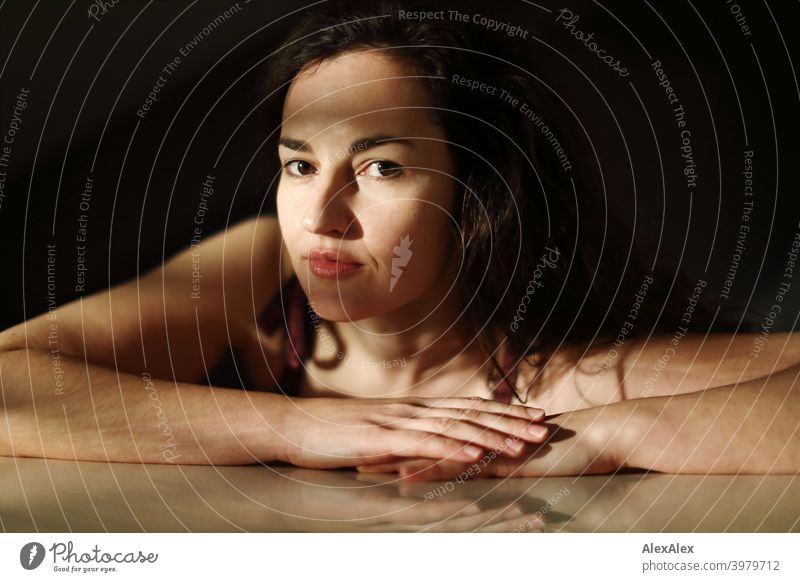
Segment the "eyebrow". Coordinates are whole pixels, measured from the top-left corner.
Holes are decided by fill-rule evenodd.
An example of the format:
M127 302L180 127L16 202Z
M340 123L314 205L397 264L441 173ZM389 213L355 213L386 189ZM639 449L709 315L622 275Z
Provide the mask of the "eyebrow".
M359 152L389 143L396 143L414 148L415 145L411 139L385 134L379 134L372 136L358 139L351 143L345 151L354 152ZM281 137L278 143L283 146L292 150L313 153L313 150L308 142L303 141L287 137Z

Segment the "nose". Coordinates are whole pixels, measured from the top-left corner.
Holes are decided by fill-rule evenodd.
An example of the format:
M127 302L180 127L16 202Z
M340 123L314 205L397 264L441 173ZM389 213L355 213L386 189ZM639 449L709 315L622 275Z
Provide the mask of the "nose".
M354 214L350 206L350 190L356 187L355 180L348 180L345 176L339 177L334 176L320 184L320 188L313 193L310 203L303 216L303 226L310 234L342 236L352 227L354 220Z

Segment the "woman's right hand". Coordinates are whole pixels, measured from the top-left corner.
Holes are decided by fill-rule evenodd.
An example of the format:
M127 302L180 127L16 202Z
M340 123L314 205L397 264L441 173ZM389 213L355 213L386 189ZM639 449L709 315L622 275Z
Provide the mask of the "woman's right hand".
M479 397L465 398L406 398L400 399L311 397L307 398L291 398L285 424L286 453L285 460L297 466L320 469L349 467L392 462L408 458L421 457L474 463L482 457L486 448L500 455L516 458L525 451L525 442L539 444L547 438L543 410L522 405L507 404Z

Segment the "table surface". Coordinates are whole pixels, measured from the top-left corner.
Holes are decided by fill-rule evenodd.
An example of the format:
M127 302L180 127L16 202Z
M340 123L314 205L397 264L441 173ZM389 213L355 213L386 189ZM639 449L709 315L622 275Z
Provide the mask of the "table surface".
M408 531L465 532L540 531L555 532L775 532L800 531L800 476L703 476L642 473L562 478L481 479L457 482L400 483L391 475L364 475L351 470L313 470L284 465L222 467L124 464L0 457L0 527L7 532L177 532L188 531L213 532L246 531L275 532L404 532ZM508 517L506 512L517 508L522 515Z

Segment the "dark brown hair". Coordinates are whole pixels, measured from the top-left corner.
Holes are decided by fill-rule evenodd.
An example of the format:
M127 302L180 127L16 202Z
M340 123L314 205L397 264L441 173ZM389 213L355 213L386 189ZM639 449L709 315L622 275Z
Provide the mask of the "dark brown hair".
M621 346L620 340L662 331L672 334L680 324L694 285L678 272L651 270L645 263L650 248L631 241L630 230L600 204L599 190L579 165L568 177L553 148L553 134L566 149L569 140L567 128L555 126L547 133L494 93L468 89L452 80L454 75L503 89L539 111L547 111L542 87L524 65L525 57L500 35L473 24L441 19L401 19L399 11L439 11L448 7L386 1L327 2L306 11L273 56L266 61L261 89L278 120L289 84L301 70L353 50L378 49L411 65L433 98L435 117L445 130L456 162L456 178L464 184L454 217L464 238L464 263L458 286L466 309L466 327L495 366L487 381L495 382L509 371L498 363L497 348L505 341L515 357L539 368L563 345L573 349ZM708 329L721 324L702 296L692 312L691 327ZM648 280L645 300L639 291ZM552 110L541 117L557 120ZM525 402L528 395L516 395Z

